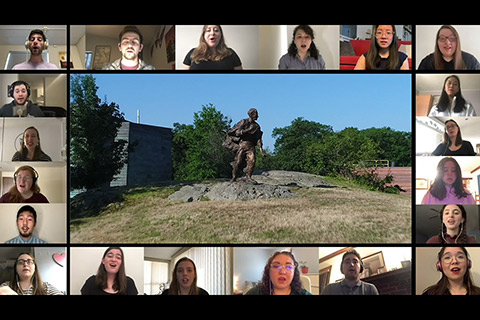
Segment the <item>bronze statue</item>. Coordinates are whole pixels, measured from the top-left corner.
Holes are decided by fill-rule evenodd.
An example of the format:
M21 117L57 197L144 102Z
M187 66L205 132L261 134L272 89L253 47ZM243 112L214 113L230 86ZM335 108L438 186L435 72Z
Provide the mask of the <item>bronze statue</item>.
M256 183L252 178L256 157L256 146L258 146L262 156L265 156L262 139L263 132L261 130L260 126L256 121L258 118L258 113L255 108L251 108L248 112L249 119L244 119L237 123L233 128L228 131L226 140L224 146L236 153L235 159L231 164L233 169L232 172L232 182L236 181L238 174L241 169L246 173L246 182Z

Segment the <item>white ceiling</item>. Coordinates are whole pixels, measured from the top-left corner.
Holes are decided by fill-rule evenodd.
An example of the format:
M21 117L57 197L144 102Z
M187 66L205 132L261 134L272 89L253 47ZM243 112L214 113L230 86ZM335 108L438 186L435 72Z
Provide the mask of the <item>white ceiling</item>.
M45 33L50 45L66 45L66 33L67 27L64 25L0 25L0 45L23 45L25 42L31 30L35 29L39 29L44 30Z
M446 78L452 74L416 74L416 89L417 93L437 91L435 92L441 92ZM456 74L460 79L460 86L462 91L474 90L478 90L480 87L480 74Z

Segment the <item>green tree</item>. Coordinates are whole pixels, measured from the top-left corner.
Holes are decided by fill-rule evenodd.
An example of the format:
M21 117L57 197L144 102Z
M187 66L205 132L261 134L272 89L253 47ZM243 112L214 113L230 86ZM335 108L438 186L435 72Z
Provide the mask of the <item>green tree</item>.
M288 126L281 128L274 128L272 135L276 140L275 143L275 161L277 169L293 171L307 171L307 151L309 146L315 143L320 143L332 134L333 130L331 126L325 125L315 122L306 120L300 117L293 120L290 126Z
M411 132L397 131L387 127L381 128L371 128L363 130L361 133L376 142L378 146L377 151L377 158L387 160L394 162L396 166L411 166L412 162L411 146L412 142L411 136Z
M211 104L202 106L202 111L194 113L193 125L174 123L172 147L172 151L174 178L178 180L194 180L225 177L229 177L231 173L231 168L230 163L233 159L227 150L222 145L225 140L226 132L231 128L231 120L226 117Z
M71 115L70 119L71 153L71 188L82 188L90 189L107 185L112 180L114 176L120 172L127 160L126 140L115 140L119 128L124 120L123 114L119 110L119 106L114 103L107 104L97 97L97 88L93 75L71 75Z

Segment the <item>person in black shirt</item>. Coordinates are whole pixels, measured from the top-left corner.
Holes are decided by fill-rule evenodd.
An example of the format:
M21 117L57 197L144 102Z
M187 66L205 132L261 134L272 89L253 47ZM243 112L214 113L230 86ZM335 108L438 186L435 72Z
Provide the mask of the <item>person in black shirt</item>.
M436 34L436 42L434 52L429 55L422 60L417 70L480 70L480 64L476 58L472 54L462 51L461 48L460 38L458 33L454 27L449 25L443 25Z
M452 119L445 121L445 130L443 140L432 153L433 155L440 156L475 156L476 154L471 143L468 141L462 139L460 128L456 122Z

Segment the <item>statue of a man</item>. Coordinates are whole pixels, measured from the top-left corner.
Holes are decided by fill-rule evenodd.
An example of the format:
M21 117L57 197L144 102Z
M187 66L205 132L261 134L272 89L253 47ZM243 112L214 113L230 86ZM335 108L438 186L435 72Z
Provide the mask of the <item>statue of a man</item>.
M237 123L233 128L228 131L226 140L224 146L236 152L235 160L231 163L233 169L232 172L232 182L236 180L240 170L243 169L246 175L246 181L249 182L256 183L252 178L252 176L254 169L256 157L256 146L258 146L261 153L264 157L265 153L263 147L262 137L263 133L261 130L260 126L256 121L258 118L258 113L255 108L251 108L248 112L249 119L244 119Z

